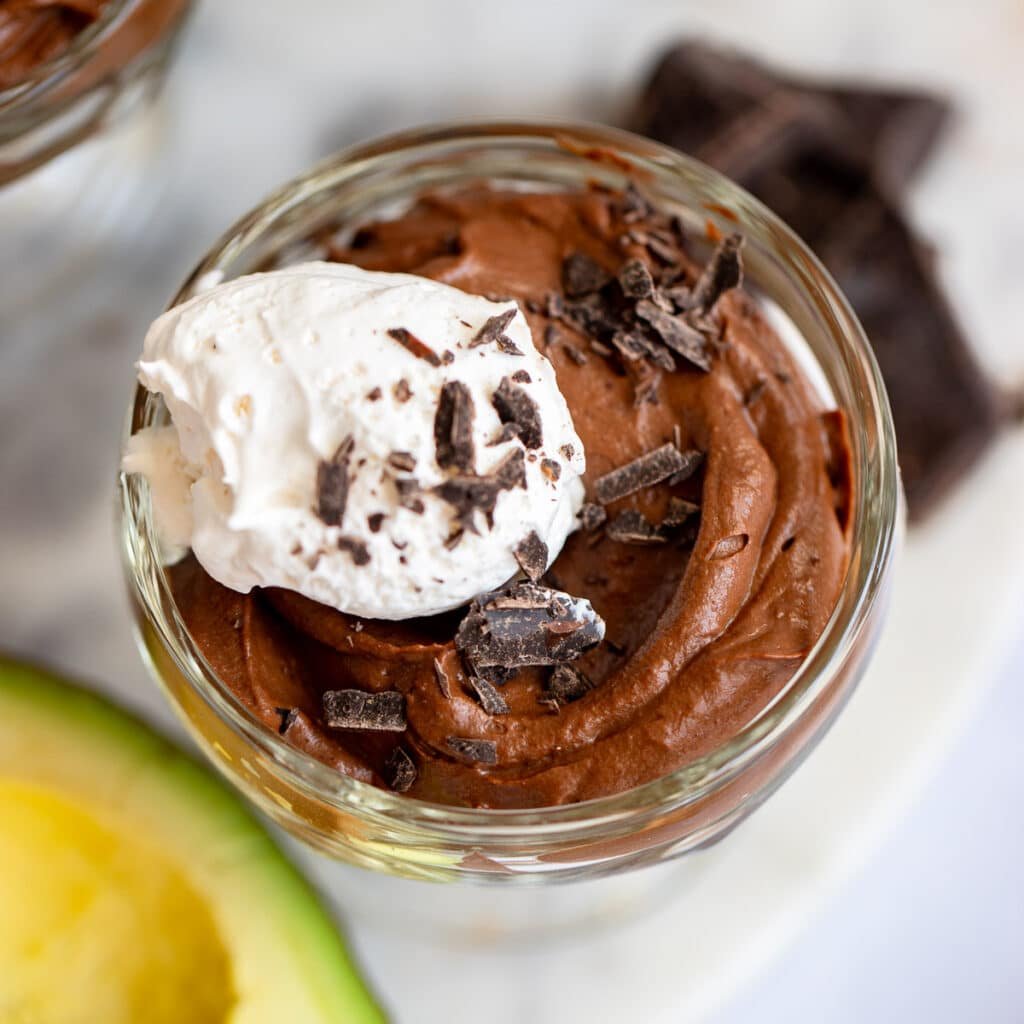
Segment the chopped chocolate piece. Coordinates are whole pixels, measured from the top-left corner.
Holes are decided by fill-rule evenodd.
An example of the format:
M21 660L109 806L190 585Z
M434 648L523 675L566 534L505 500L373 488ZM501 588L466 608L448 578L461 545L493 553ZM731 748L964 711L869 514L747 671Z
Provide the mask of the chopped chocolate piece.
M666 482L670 486L674 486L683 482L691 477L704 461L704 454L698 450L690 449L683 453L686 460L686 465L682 469L670 476Z
M516 383L524 384L528 384L532 382L532 379L527 370L517 370L511 376L511 380Z
M488 319L469 343L468 348L474 348L484 344L500 342L504 335L504 331L515 317L517 310L514 307ZM504 339L511 344L510 339Z
M522 570L532 582L536 582L544 573L547 567L549 554L547 546L535 531L531 531L517 546L514 552L514 557Z
M472 396L467 385L460 381L447 381L442 387L434 421L434 435L437 463L444 470L456 469L464 472L471 471L475 455L472 428L475 410Z
M285 735L287 731L297 718L299 713L298 709L294 708L276 707L275 712L280 716L281 720L278 729L279 735Z
M356 566L364 566L372 560L366 544L357 538L343 536L338 539L338 546L339 550L349 553L353 561Z
M405 698L399 691L384 691L375 693L353 689L326 691L323 695L323 708L326 724L332 728L384 731L403 731L407 728L405 705Z
M407 380L402 378L393 386L393 394L396 400L400 403L406 403L412 396L412 392Z
M642 299L637 303L636 310L638 316L650 323L661 339L668 347L697 367L708 372L711 367L711 361L706 341L703 335L681 317L674 315L663 310L650 299Z
M450 350L445 349L441 355L441 361L443 365L449 365L453 363L455 359L454 353Z
M584 352L579 349L576 345L566 342L562 346L571 360L578 366L586 365L588 358Z
M368 515L367 520L369 529L373 533L378 533L382 527L383 522L386 517L384 513L379 512Z
M598 529L607 519L607 513L601 504L594 503L585 503L581 508L579 514L580 521L583 529L589 532Z
M745 549L749 541L749 536L745 533L740 533L723 538L718 541L708 556L708 560L719 560L731 557Z
M455 645L474 674L493 666L509 670L529 665L549 665L572 661L601 640L604 633L604 624L587 601L533 583L517 582L503 589L482 595L473 601L455 636Z
M571 460L575 454L574 446L570 443L567 443L560 446L560 452L566 460Z
M674 528L682 525L692 516L700 511L700 506L687 500L673 496L670 500L667 510L660 524L662 528Z
M400 747L396 747L387 758L384 765L383 775L390 788L396 793L406 793L415 782L418 774L414 762L406 751Z
M554 667L548 680L546 690L547 697L558 705L568 704L583 697L589 690L593 689L593 684L589 678L573 666L569 665L559 665Z
M593 338L590 343L590 348L594 353L606 358L613 356L614 351L611 347L600 341Z
M562 262L562 284L566 295L571 298L575 298L593 293L597 291L612 280L611 275L592 258L581 252L573 252Z
M408 452L402 451L394 451L389 454L386 461L394 469L405 472L410 472L414 470L416 466L416 460L415 456Z
M469 681L475 692L484 710L491 715L504 715L509 713L509 705L491 682L484 678L475 675L470 677Z
M502 423L514 425L519 437L526 449L537 449L543 444L542 425L538 405L526 391L512 384L509 378L505 376L492 396L492 403Z
M641 299L650 297L654 293L655 284L650 271L646 264L639 258L635 258L626 262L619 271L618 280L624 295L633 299Z
M497 751L495 741L465 738L452 736L447 738L446 742L449 749L458 757L466 762L493 765L497 763Z
M692 302L695 309L702 315L707 314L715 305L723 293L739 286L742 280L742 263L740 252L744 241L740 234L734 232L722 240L717 246L693 289Z
M687 470L698 452L680 452L672 443L666 443L627 464L600 477L594 482L594 493L600 503L606 505Z
M612 345L627 361L636 361L646 358L654 365L669 372L676 370L676 361L672 354L661 342L647 336L639 330L622 330L615 333L612 338Z
M426 361L432 366L437 367L441 365L441 359L433 350L408 330L402 327L388 329L386 333L414 356Z
M454 550L464 538L466 530L461 527L455 527L442 544L446 550Z
M451 699L451 690L448 678L444 668L439 659L435 658L433 662L433 666L437 682L443 696L447 699Z
M353 438L350 434L340 444L330 460L323 460L318 464L317 479L317 516L326 526L340 526L346 508L349 485L349 463L354 444Z
M480 476L468 474L453 477L434 488L436 493L455 508L457 526L474 533L479 533L475 523L475 511L483 512L489 527L493 526L493 517L498 495L503 491L525 485L525 456L522 448L516 447L488 476Z
M639 190L633 181L628 181L622 195L621 206L622 218L627 223L649 219L653 216L654 210L651 204Z
M502 353L518 356L524 356L523 352L513 340L504 335L497 339L497 346Z
M367 400L372 401L378 401L382 396L382 389L378 386L372 389L366 396Z
M637 510L630 509L621 511L611 520L606 529L606 535L617 542L645 545L661 544L666 542L667 538L659 529Z
M549 480L553 482L557 481L561 475L561 466L556 460L544 458L541 462L541 470L544 476Z
M557 326L549 323L545 328L543 339L545 347L550 347L556 345L560 339L561 334Z

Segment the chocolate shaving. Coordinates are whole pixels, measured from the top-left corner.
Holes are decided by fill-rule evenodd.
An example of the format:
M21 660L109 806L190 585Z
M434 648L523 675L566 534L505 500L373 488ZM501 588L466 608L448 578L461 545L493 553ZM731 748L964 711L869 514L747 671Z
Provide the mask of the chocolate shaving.
M549 554L547 546L535 531L531 531L517 546L513 553L517 562L530 581L535 582L543 575L547 567Z
M384 513L377 512L368 515L367 519L368 527L372 533L378 533L382 527L383 522L386 517Z
M562 265L562 283L565 294L572 299L596 292L611 280L611 275L595 261L584 253L577 251L565 258Z
M681 317L669 313L662 309L650 299L641 299L636 306L636 314L651 325L663 342L673 351L700 369L710 371L711 361L706 340L702 333Z
M404 731L407 726L404 695L397 691L385 691L374 693L352 689L326 691L323 695L323 708L326 724L332 728L384 731Z
M589 690L593 689L593 683L589 678L573 666L567 665L558 665L552 671L547 683L546 690L547 699L558 705L564 705L577 700L584 696Z
M665 543L667 538L658 527L653 524L636 509L622 510L607 526L606 533L613 540L620 542L641 545L652 545Z
M434 421L434 435L437 462L442 469L449 470L454 469L466 472L472 469L475 453L472 432L472 427L475 410L471 393L467 385L460 381L447 381L442 387Z
M402 451L394 451L389 454L386 461L394 469L405 472L410 472L414 470L416 466L416 460L415 456L408 452Z
M675 496L670 499L668 508L660 524L663 529L671 529L681 526L689 520L692 516L700 511L700 506L687 500Z
M448 747L457 757L466 762L493 765L497 763L497 751L495 741L472 739L452 736L447 738L446 742Z
M512 384L509 378L505 377L501 381L498 388L492 396L492 403L502 423L514 426L521 441L527 449L538 449L543 443L542 424L538 405L525 390Z
M451 699L451 690L448 678L444 668L439 659L435 658L433 664L436 679L440 690L443 696L447 699Z
M516 383L527 384L531 383L532 379L527 370L517 370L511 376L511 380Z
M517 446L488 476L469 474L452 477L434 489L439 496L455 508L457 525L463 529L478 533L475 523L475 512L479 510L484 514L489 527L493 527L493 517L498 495L503 491L526 485L524 451Z
M648 219L653 216L654 210L650 203L637 187L633 181L629 181L622 193L621 206L622 219L627 223Z
M635 258L626 262L620 269L618 275L618 281L623 293L627 298L638 299L648 298L654 293L655 287L654 279L647 265L640 258Z
M288 730L298 717L299 713L298 709L294 708L276 707L275 711L281 718L278 728L279 735L285 735Z
M740 254L744 238L736 232L725 238L719 243L702 273L693 290L692 305L702 315L706 315L715 305L724 293L738 286L742 280L742 262Z
M605 505L686 471L693 472L701 457L699 452L681 452L671 443L667 443L637 458L623 466L604 475L595 481L594 492L598 501Z
M555 482L561 477L561 466L556 460L544 458L541 462L541 472L550 482Z
M340 444L330 460L320 460L317 472L317 515L324 524L330 526L339 526L343 518L347 502L349 483L348 469L354 442L353 438L350 434Z
M418 496L420 492L420 486L417 479L409 477L393 478L393 482L398 495L398 502L401 507L421 515L426 507Z
M364 566L371 561L371 556L366 544L361 539L345 536L338 538L338 546L339 550L346 552L351 556L353 563L357 566Z
M517 582L503 589L482 595L473 601L455 636L455 645L474 675L493 666L507 670L529 665L551 665L572 661L601 640L604 634L604 623L587 601L534 583Z
M414 356L428 362L431 366L436 367L441 366L441 359L431 348L404 327L391 328L386 331L387 335L397 342Z
M489 318L483 325L467 346L472 349L487 343L498 343L500 348L502 339L508 344L515 348L516 354L522 354L510 339L505 336L504 332L515 317L517 310L513 308Z
M598 529L607 519L607 514L602 505L595 503L586 503L580 508L579 517L583 529L589 532Z
M393 791L399 793L406 793L415 782L418 774L414 762L406 751L400 747L396 747L390 754L385 762L382 774L385 780Z
M567 443L560 446L559 450L560 452L566 460L571 460L575 454L574 446L570 443Z
M412 396L412 392L407 380L402 378L393 386L393 394L396 400L400 403L406 403Z
M490 715L504 715L509 713L509 705L491 682L484 678L477 676L471 676L469 681L475 692L483 709Z

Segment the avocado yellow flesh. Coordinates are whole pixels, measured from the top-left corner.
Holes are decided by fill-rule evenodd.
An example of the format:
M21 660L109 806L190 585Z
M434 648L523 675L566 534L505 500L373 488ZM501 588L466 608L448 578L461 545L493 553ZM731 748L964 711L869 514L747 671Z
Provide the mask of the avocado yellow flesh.
M0 1020L79 1024L166 1024L187 1020L192 1024L360 1024L385 1020L356 972L333 925L306 884L225 785L134 719L95 697L34 669L0 658Z

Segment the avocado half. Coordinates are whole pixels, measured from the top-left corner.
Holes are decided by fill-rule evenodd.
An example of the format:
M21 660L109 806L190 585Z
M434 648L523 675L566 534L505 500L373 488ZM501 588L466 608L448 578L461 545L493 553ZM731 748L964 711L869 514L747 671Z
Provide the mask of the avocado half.
M338 932L312 891L238 799L217 778L137 720L94 695L29 666L0 658L0 1020L68 1024L320 1024L375 1024L386 1019L356 971Z

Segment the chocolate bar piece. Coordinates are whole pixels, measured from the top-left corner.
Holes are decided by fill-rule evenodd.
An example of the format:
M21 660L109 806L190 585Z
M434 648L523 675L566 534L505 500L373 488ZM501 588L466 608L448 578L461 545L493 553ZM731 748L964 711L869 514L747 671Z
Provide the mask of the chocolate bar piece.
M815 86L778 76L747 60L689 42L670 51L655 70L636 115L633 128L687 151L722 171L764 201L816 251L854 307L877 356L892 404L903 478L911 516L919 520L967 470L997 431L1002 413L997 391L983 374L948 307L926 250L916 239L894 201L899 189L909 182L940 135L949 110L943 102L919 93Z

